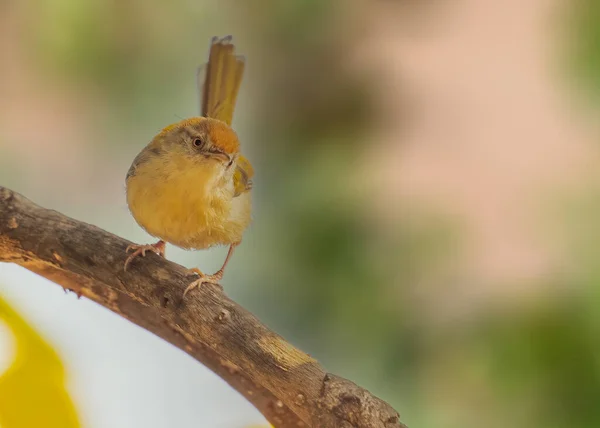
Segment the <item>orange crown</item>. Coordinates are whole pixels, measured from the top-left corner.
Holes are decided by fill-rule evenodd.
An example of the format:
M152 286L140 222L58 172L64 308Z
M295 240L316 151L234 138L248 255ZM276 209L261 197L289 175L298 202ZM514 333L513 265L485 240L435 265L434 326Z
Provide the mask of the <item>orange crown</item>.
M176 129L181 129L187 127L197 130L198 132L207 134L210 140L214 145L228 154L233 154L239 152L240 148L239 140L234 130L224 122L216 119L203 117L192 117L170 125L162 129L159 135L164 135Z

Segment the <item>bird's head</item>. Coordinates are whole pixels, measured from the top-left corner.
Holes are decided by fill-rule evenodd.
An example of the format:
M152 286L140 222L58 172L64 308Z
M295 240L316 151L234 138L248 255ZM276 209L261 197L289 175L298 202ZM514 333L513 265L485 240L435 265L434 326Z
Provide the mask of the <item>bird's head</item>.
M165 127L154 139L149 148L173 154L183 155L196 163L217 163L229 169L237 159L240 149L240 144L236 133L229 125L217 119L202 117L193 117Z

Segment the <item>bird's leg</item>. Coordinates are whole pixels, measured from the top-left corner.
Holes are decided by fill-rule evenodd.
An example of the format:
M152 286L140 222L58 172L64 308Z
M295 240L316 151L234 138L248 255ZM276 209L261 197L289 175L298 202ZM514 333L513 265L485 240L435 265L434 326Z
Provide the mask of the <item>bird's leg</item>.
M126 253L133 251L128 257L125 262L124 267L125 272L128 266L134 259L140 255L144 258L146 251L151 251L155 253L160 256L164 257L165 255L166 246L165 241L161 240L154 244L143 244L141 245L133 244L127 247Z
M197 268L190 269L190 271L200 276L200 278L194 281L185 289L184 293L184 297L188 292L204 283L209 283L213 284L218 285L223 276L226 267L235 249L240 243L240 241L231 245L229 249L225 260L221 268L215 273L211 275L207 275L202 272Z

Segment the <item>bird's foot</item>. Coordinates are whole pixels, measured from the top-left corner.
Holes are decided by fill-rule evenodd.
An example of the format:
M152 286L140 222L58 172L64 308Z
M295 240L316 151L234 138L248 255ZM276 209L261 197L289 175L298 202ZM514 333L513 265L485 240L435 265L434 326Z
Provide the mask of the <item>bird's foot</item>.
M185 297L187 293L203 284L207 283L216 285L221 287L219 283L223 276L223 271L222 269L212 275L207 275L202 272L198 268L194 268L189 271L201 277L191 283L184 291L183 296Z
M160 256L165 257L165 249L166 245L164 241L161 240L154 244L143 244L141 245L133 244L127 247L126 253L133 251L128 257L125 262L124 267L125 272L129 265L136 257L140 256L145 257L146 251L151 251L155 253Z

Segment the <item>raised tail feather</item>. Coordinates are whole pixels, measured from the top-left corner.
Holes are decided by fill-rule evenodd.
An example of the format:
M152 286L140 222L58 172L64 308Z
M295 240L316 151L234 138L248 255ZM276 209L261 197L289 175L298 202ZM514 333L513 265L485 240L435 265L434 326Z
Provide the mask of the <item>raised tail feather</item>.
M245 65L244 57L234 55L234 46L231 42L231 36L227 36L221 39L212 38L208 63L198 71L198 79L201 101L201 112L202 116L215 118L231 125L236 102L242 79Z
M200 97L201 112L202 116L209 117L221 120L231 126L237 98L241 84L245 65L245 57L234 55L234 47L231 36L227 36L221 39L214 37L211 42L209 57L208 63L198 70L198 82ZM234 195L238 196L251 190L254 171L249 161L244 156L239 155L234 177Z

